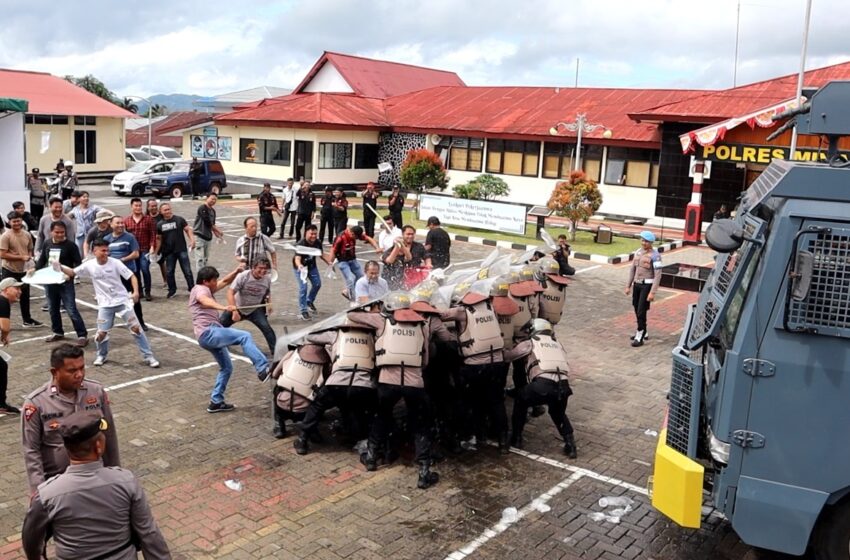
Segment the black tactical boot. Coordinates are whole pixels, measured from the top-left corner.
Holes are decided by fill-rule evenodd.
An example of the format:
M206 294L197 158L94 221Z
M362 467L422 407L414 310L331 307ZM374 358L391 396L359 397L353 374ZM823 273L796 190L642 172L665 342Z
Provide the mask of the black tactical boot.
M577 459L577 449L574 437L575 436L572 433L564 435L564 445L563 449L564 453L568 458L573 459Z
M368 441L366 452L360 455L360 461L366 468L366 470L371 472L377 470L377 451L375 445Z
M294 440L293 445L295 450L298 455L306 455L309 450L309 444L306 434L302 433Z
M422 461L419 466L419 470L417 486L420 489L426 489L435 484L439 481L439 474L430 470L430 462L426 461Z
M499 450L501 454L506 455L510 453L509 433L504 432L498 436L498 444Z
M273 429L273 436L277 439L283 439L287 437L287 432L285 424L285 420L275 417L275 423Z
M524 449L524 443L522 434L512 434L510 440L510 446L519 449Z

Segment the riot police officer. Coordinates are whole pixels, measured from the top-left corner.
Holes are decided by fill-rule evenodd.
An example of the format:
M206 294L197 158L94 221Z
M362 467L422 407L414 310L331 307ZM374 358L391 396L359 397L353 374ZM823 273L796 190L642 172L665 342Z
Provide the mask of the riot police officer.
M347 315L353 321L375 329L375 363L378 373L378 412L369 436L367 452L361 456L361 460L369 471L377 469L377 452L386 442L393 419L393 408L400 399L404 399L407 411L408 424L414 433L415 459L419 467L417 486L421 489L429 488L439 480L439 474L431 471L431 439L432 423L431 408L424 386L423 369L429 362L429 342L432 337L444 342L451 342L454 338L442 323L430 323L420 314L410 308L412 301L409 294L402 292L392 292L384 298L381 313L352 312Z
M312 344L305 344L287 352L278 364L271 376L276 379L273 391L273 417L274 421L273 436L279 440L287 436L286 421L302 421L308 408L315 398L315 390L319 380L323 375L330 360L323 346Z
M553 325L557 325L561 320L565 303L565 290L568 285L568 280L559 273L559 264L553 257L545 257L538 260L536 278L540 283L543 289L539 294L539 303L537 317L545 319Z
M568 379L569 369L565 349L555 338L552 326L547 320L538 318L533 321L530 339L521 342L505 354L508 359L527 358L526 369L529 383L517 392L512 415L512 428L511 445L522 449L522 433L527 417L528 406L546 404L549 414L564 441L563 451L571 459L578 457L572 426L566 414L568 398L572 393Z

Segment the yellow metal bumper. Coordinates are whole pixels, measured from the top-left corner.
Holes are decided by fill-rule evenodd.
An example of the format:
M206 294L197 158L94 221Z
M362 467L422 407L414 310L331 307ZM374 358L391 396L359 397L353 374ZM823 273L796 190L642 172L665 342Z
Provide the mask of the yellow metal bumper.
M699 529L701 521L702 494L704 469L700 464L666 445L666 428L659 435L656 451L652 487L652 506L681 526Z

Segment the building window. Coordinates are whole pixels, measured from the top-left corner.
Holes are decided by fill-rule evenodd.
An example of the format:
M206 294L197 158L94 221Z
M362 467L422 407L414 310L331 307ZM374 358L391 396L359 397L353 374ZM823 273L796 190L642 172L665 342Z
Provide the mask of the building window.
M68 116L62 115L37 115L27 114L25 117L25 124L66 125L69 123Z
M352 166L352 144L348 143L319 143L319 158L318 165L319 169L350 169Z
M74 116L74 124L78 126L96 126L96 117L92 116Z
M455 170L481 172L482 168L483 158L484 138L456 137L451 137L448 141L449 152L448 159L448 168Z
M378 144L355 144L355 156L354 165L355 169L368 169L377 168L378 164Z
M582 144L582 150L581 167L587 178L597 182L600 182L602 163L603 147L598 145L590 145Z
M74 130L74 162L78 164L92 164L96 163L96 131L92 130Z
M630 148L616 148L610 147L608 153L605 174L605 184L639 187L657 187L659 163L659 154L657 150Z
M574 166L575 144L571 144L547 142L544 145L544 151L542 173L542 177L547 178L564 179L568 178Z
M287 140L270 140L246 138L241 138L240 142L239 161L241 162L265 164L269 165L288 166L291 164L291 142Z
M496 173L508 175L517 175L537 177L539 164L540 142L534 141L488 140L487 173Z

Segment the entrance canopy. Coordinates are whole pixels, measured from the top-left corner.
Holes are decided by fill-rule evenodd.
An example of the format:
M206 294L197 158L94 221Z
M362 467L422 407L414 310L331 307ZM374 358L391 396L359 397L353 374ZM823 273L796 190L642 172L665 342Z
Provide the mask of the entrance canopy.
M743 116L735 117L680 135L679 137L683 153L696 152L696 145L709 146L723 140L727 132L745 123L753 130L756 126L763 128L770 128L780 124L772 120L773 116L798 107L797 100L793 98ZM807 102L806 98L802 96L802 103Z
M7 112L27 112L28 108L28 101L21 99L0 97L0 111Z

